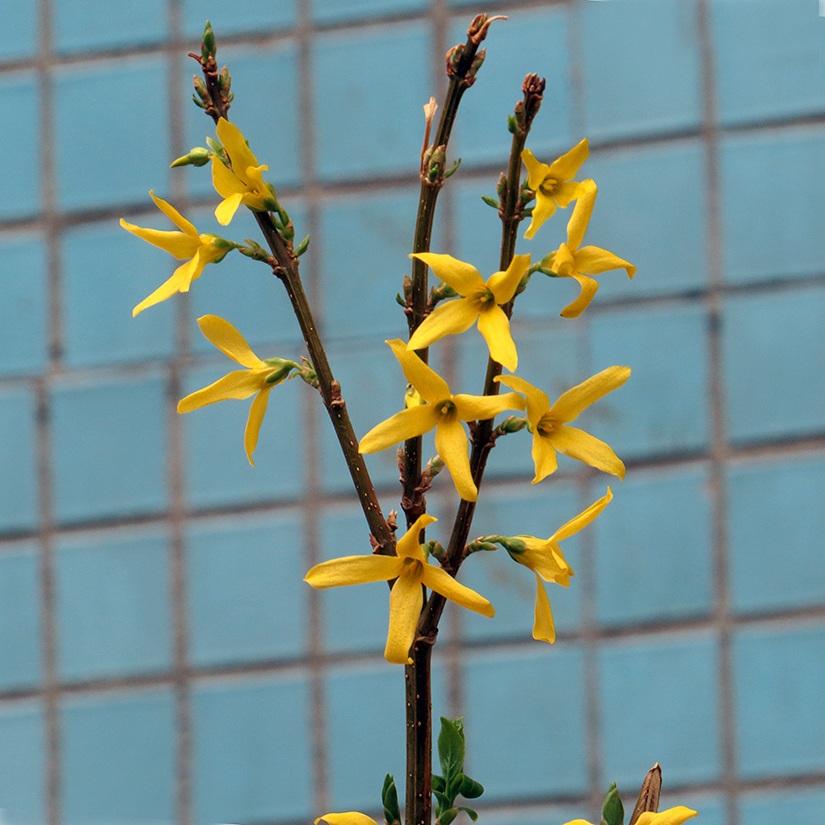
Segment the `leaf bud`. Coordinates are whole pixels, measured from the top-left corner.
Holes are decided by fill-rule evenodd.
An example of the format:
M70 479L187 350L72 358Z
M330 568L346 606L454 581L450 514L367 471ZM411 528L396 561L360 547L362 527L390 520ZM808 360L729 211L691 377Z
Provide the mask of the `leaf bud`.
M483 202L492 207L496 209L500 209L500 202L497 200L489 196L482 195L481 198Z
M210 56L214 58L217 51L214 33L209 20L207 20L205 26L202 41L202 59L205 64L209 60Z
M221 91L224 95L229 94L231 83L231 77L226 65L221 70L218 76L218 84Z
M458 158L449 169L445 171L443 176L445 180L450 177L457 171L460 166L462 159Z
M624 815L624 809L615 782L613 782L610 787L604 802L602 812L602 821L603 825L623 825Z
M295 256L299 257L304 254L307 250L310 244L310 237L308 234L298 245L295 249Z

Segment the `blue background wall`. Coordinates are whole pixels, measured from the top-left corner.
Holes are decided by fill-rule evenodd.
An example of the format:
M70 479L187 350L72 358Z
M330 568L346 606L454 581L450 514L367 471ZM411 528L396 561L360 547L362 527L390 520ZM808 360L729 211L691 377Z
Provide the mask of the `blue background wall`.
M569 283L535 279L514 321L524 374L559 391L611 364L632 364L632 380L588 415L587 425L625 458L629 475L595 526L566 544L577 575L569 591L550 591L561 635L554 648L531 640L533 586L529 572L493 555L471 559L465 578L499 607L495 621L448 612L438 656L436 712L467 715L471 772L487 786L485 823L558 823L589 814L612 779L631 797L654 760L663 763L668 800L700 807L703 825L819 824L825 802L825 389L825 24L815 0L629 0L475 3L458 0L136 0L2 0L0 208L0 807L9 825L299 823L330 810L362 809L375 815L384 772L402 775L401 672L382 661L387 609L384 584L317 594L299 581L312 562L365 549L365 530L321 407L298 381L274 392L253 470L242 453L246 404L225 403L178 418L175 400L225 373L229 362L199 335L193 319L216 312L240 327L261 356L300 354L300 337L281 287L263 268L237 255L208 270L191 291L131 319L130 309L171 273L171 258L120 230L116 218L163 227L147 196L150 188L184 208L204 232L216 229L208 170L168 170L168 164L212 130L188 98L203 19L211 17L237 93L232 111L312 246L301 267L318 304L333 363L360 434L397 409L404 386L383 339L405 333L395 301L411 244L424 102L442 88L443 56L478 10L511 16L491 29L487 62L466 101L453 152L465 163L443 192L437 250L450 251L488 273L497 268L498 219L478 196L492 193L510 144L505 122L527 71L548 76L547 93L530 144L547 161L588 135L593 153L584 171L601 185L588 239L638 264L635 281L609 272L588 314L575 323L557 317L574 292ZM494 453L484 503L473 531L546 535L604 491L605 479L566 459L555 477L532 488L528 438L520 435ZM473 393L481 387L479 338L439 346L439 362L455 386ZM398 506L394 450L370 459L386 508ZM563 238L566 213L519 250L541 255ZM449 521L456 499L441 478L430 504ZM253 223L242 215L229 236L253 236Z

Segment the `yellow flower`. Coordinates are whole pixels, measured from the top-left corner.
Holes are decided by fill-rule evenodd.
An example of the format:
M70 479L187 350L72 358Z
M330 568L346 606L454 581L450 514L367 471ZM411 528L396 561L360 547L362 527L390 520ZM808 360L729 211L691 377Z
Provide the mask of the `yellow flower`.
M133 317L148 307L164 300L179 292L187 292L193 281L199 277L208 263L220 262L236 245L217 236L209 234L199 234L194 226L166 201L149 192L156 206L182 231L163 231L138 227L121 219L119 224L126 230L171 254L179 260L189 259L186 263L177 268L171 278L133 309Z
M592 180L586 180L580 184L575 207L567 228L567 243L563 243L558 250L547 256L541 263L561 277L574 277L582 287L579 297L561 311L561 316L569 318L578 317L589 305L598 289L598 282L586 276L601 273L613 269L624 268L631 279L636 272L636 267L606 250L591 245L579 248L590 219L598 189Z
M557 207L566 207L577 195L579 183L572 179L589 155L589 146L587 137L569 151L549 165L540 163L528 148L523 150L521 156L528 173L528 185L536 194L536 203L533 210L531 223L525 234L525 238L531 239L542 224L554 214Z
M447 335L464 333L477 319L479 330L487 341L491 357L512 372L517 368L517 351L510 333L510 321L499 305L507 304L513 297L521 279L530 267L530 255L516 255L506 271L495 273L485 282L476 268L445 254L419 253L410 256L419 259L431 267L435 275L455 290L462 298L439 305L421 324L410 339L408 350L422 349Z
M636 822L636 825L682 825L686 820L697 816L698 812L683 806L678 806L658 813L648 812L642 813ZM565 824L568 825L590 825L592 824L582 819L577 819ZM347 823L331 823L331 825L347 825ZM358 823L353 822L352 825L363 825L359 821Z
M556 637L552 613L548 597L542 579L547 582L557 583L565 587L569 587L569 578L574 575L561 550L559 542L575 534L594 520L612 499L612 490L608 487L606 495L564 525L545 541L532 536L520 535L512 537L487 537L488 541L501 544L515 561L533 570L536 577L537 587L533 633L533 638L553 644Z
M216 217L222 225L228 225L241 203L259 211L277 208L270 186L262 179L262 170L268 170L268 165L259 165L255 155L251 152L243 135L237 126L222 118L217 123L216 131L221 144L228 155L232 166L230 170L216 154L212 154L212 174L214 188L224 199L215 212Z
M385 657L389 662L401 664L410 663L409 651L414 639L419 618L423 605L422 585L465 607L491 618L495 612L489 601L457 581L441 568L429 564L419 541L419 532L437 520L426 513L418 518L396 545L397 557L379 555L342 557L316 565L306 574L305 581L317 589L394 579L390 595L390 615ZM332 825L337 825L334 820L324 817ZM364 816L352 814L335 816Z
M314 825L316 825L323 820L332 825L379 825L373 819L359 812L347 812L345 813L331 813L318 818L314 821Z
M439 456L449 469L459 495L465 500L476 501L478 493L471 474L468 453L468 440L460 421L488 420L506 409L524 409L524 400L515 393L497 396L452 395L446 382L399 339L386 342L392 349L408 381L426 403L408 407L371 429L359 442L360 453L375 453L402 441L422 435L435 428L435 446Z
M546 394L519 376L502 376L494 379L525 395L528 427L533 434L532 456L534 461L536 474L532 483L537 483L557 469L556 450L586 463L602 471L624 478L626 467L607 444L577 428L565 426L576 418L583 410L608 393L623 385L632 373L630 367L612 366L563 393L552 406Z
M245 399L257 393L250 409L244 439L246 454L250 463L254 466L252 455L256 447L260 429L267 407L269 393L274 386L284 380L292 369L301 369L295 362L277 358L261 360L252 351L248 343L237 329L224 319L213 315L205 315L197 320L203 335L226 355L248 369L233 371L212 384L191 394L180 400L177 406L178 413L186 413L212 403L228 399Z

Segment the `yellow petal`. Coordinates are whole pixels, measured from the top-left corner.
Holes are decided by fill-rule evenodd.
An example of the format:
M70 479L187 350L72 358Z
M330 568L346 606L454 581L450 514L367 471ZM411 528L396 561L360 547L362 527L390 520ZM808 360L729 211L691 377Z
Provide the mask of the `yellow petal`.
M368 454L378 452L402 441L422 435L433 429L438 422L438 417L432 406L427 405L407 408L375 426L362 438L359 444L359 451L364 454Z
M462 421L485 420L492 418L506 410L523 410L524 402L521 396L515 393L507 393L502 395L490 396L476 396L460 394L452 397L458 417Z
M538 161L529 149L524 149L521 154L521 158L524 164L528 174L528 184L532 190L538 191L545 178L550 170L549 166Z
M594 246L587 246L575 251L576 270L586 275L592 275L615 269L624 268L631 279L636 272L636 267L608 251Z
M435 437L435 447L439 456L450 471L454 484L461 498L468 501L476 501L478 494L477 488L471 474L468 453L468 440L462 425L456 420L443 420L437 425Z
M344 813L330 813L318 818L314 822L316 825L323 820L332 825L379 825L373 819L359 812L348 812Z
M536 202L533 208L530 225L525 233L525 239L532 239L537 231L546 220L553 216L557 208L557 204L553 198L538 190L536 193Z
M532 482L534 484L538 483L546 477L556 471L557 467L557 460L556 451L550 439L542 435L538 432L534 432L532 446L532 456L535 467L535 476Z
M545 581L559 584L565 587L569 587L569 578L572 573L572 569L564 557L558 545L553 545L552 541L542 542L543 550L531 553L527 564Z
M234 124L221 117L216 126L216 133L221 144L229 156L234 171L237 176L243 179L248 167L258 167L258 161L247 145L246 141L240 129Z
M198 237L198 232L194 225L186 219L173 207L166 201L154 195L154 192L150 190L150 195L158 209L164 213L176 226L186 234L193 237Z
M407 381L414 386L424 400L432 404L450 397L449 387L444 379L439 376L413 352L407 350L407 345L400 338L386 341L393 351L401 366Z
M200 245L200 241L196 233L195 237L176 231L155 230L140 227L120 219L121 227L151 244L171 254L178 260L184 260L193 257Z
M581 166L589 156L589 146L588 139L586 137L573 148L553 162L549 168L549 174L558 180L565 181L571 180L576 174Z
M498 305L491 305L479 314L478 319L479 330L487 342L491 358L509 370L514 372L517 367L518 358L516 348L510 332L510 323L505 312Z
M466 296L475 291L485 289L485 282L476 268L449 255L424 252L411 255L427 264L433 271L435 275L450 286L462 296Z
M262 389L263 377L249 370L237 370L231 372L212 384L189 395L179 401L177 407L178 413L187 413L212 403L229 399L246 399Z
M554 199L559 207L567 207L571 201L577 198L580 185L580 183L575 181L566 181L560 185L558 189L554 194Z
M270 391L274 385L269 384L263 387L254 399L251 405L245 430L244 437L244 442L246 454L250 464L254 467L254 462L252 456L256 448L258 440L260 428L267 408Z
M194 260L188 262L177 268L171 277L146 298L133 308L132 314L134 318L145 309L167 299L178 292L188 290L191 279L191 274L195 267Z
M623 479L625 475L625 466L609 445L579 429L567 426L561 426L554 431L552 437L553 444L558 450L595 468L617 476Z
M478 312L465 297L439 305L428 315L412 336L407 346L408 351L424 349L434 342L448 335L455 334L461 334L471 327L478 317Z
M592 824L582 819L578 819L565 823L565 825L592 825ZM316 825L317 825L317 819L316 821Z
M543 415L551 409L549 396L522 378L514 376L499 376L495 380L518 392L523 393L526 399L526 408L529 424L534 430Z
M398 557L410 558L418 560L424 563L426 560L420 545L420 535L421 531L431 524L437 521L436 517L426 514L420 515L403 536L397 541L396 550Z
M578 192L576 205L567 227L568 245L572 251L576 251L581 243L590 219L598 189L592 180L586 180L580 184Z
M534 618L533 638L553 644L556 637L552 612L545 587L538 574L536 574L537 590Z
M224 198L229 198L235 196L242 196L248 189L241 180L237 177L235 173L222 162L217 155L213 155L212 160L212 178L213 186L218 193Z
M530 254L514 256L506 271L494 273L487 281L487 286L495 297L496 303L500 305L508 303L514 296L521 279L528 270L531 264L531 258Z
M607 394L621 386L627 381L631 373L631 368L622 366L612 366L592 376L583 382L564 392L553 405L551 409L554 416L562 423L567 423L574 420L582 411Z
M591 505L585 510L566 523L549 538L548 542L552 543L561 541L575 534L593 521L602 511L613 498L612 491L608 486L606 494Z
M238 363L250 368L265 366L264 362L256 356L243 336L234 326L224 319L214 315L205 315L198 319L198 324L204 336L227 356Z
M427 564L423 567L422 581L425 586L456 603L461 606L488 617L494 617L495 609L489 601L471 589L459 583L444 570L436 566Z
M389 663L406 664L411 662L409 655L410 648L414 640L418 622L423 605L423 594L420 575L423 564L419 562L402 562L406 565L404 570L394 583L390 595L390 613L388 634L384 657Z
M567 318L574 318L579 317L584 310L589 306L599 287L598 282L591 278L574 272L571 276L578 281L581 288L579 296L562 310L560 316Z
M636 825L682 825L686 820L697 816L698 812L683 806L678 806L662 812L655 813L651 812L642 813L637 821Z
M320 563L309 570L304 580L314 588L320 589L394 579L399 575L404 565L403 560L396 557L377 555L357 555L343 557Z
M244 197L241 193L234 193L223 200L218 206L215 211L215 215L220 224L225 226L229 224L234 216Z

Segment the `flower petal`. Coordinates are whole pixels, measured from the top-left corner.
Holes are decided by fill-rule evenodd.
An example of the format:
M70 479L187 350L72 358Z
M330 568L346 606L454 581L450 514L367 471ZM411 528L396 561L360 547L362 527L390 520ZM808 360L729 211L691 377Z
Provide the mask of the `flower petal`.
M606 250L593 246L586 246L576 251L574 256L577 270L583 274L588 275L599 274L606 271L623 268L627 271L628 277L632 279L637 270L635 266Z
M150 195L158 209L164 213L176 226L186 234L193 237L197 237L198 233L196 227L186 219L173 207L166 201L154 195L154 191L150 190Z
M538 161L529 149L524 149L521 154L521 158L527 170L528 176L528 184L532 190L537 191L549 172L550 168L549 166Z
M461 498L468 501L477 501L478 491L471 474L468 453L468 440L464 429L457 419L450 421L445 419L438 423L435 436L435 447L439 456L450 471L455 486Z
M564 392L553 405L551 410L555 417L562 423L567 423L574 420L582 411L607 394L621 386L627 381L631 373L631 368L622 366L612 366L600 372L581 383Z
M566 181L560 185L554 196L556 202L559 207L567 207L571 201L577 198L580 185L579 181Z
M683 806L678 806L662 812L655 813L651 812L642 813L637 821L636 825L681 825L688 819L698 816L698 812Z
M487 281L487 286L495 297L497 304L506 304L512 299L522 278L531 265L531 254L524 254L514 256L506 271L494 273Z
M531 554L529 566L545 581L559 584L565 587L569 587L569 579L572 574L572 569L566 561L557 543L554 547L552 541L548 540L544 545L544 549L542 553L535 552Z
M402 441L422 435L433 429L438 422L438 417L431 405L422 405L405 409L373 427L361 440L359 444L359 452L366 454L378 452Z
M146 298L133 308L132 314L134 318L145 309L167 299L176 293L188 290L191 279L191 273L196 265L193 259L178 267L170 278Z
M588 139L586 137L566 153L553 162L549 168L549 173L558 180L567 181L571 180L576 174L581 166L589 156L589 146Z
M213 155L212 160L212 178L213 186L218 193L224 198L230 198L237 195L242 196L248 189L241 180L221 161L217 155Z
M494 617L495 609L487 599L459 582L444 570L433 565L426 564L423 569L422 580L423 584L439 594L461 606L488 617Z
M244 435L244 442L246 454L250 464L254 467L254 462L252 456L256 448L258 440L260 428L267 408L270 391L274 385L270 384L264 386L253 400L250 409Z
M459 298L439 305L427 316L411 337L407 347L409 351L424 349L434 342L448 335L455 334L461 334L471 327L478 317L478 313L466 298Z
M218 206L215 211L216 218L221 224L225 226L229 224L234 216L244 197L242 193L234 193L224 199Z
M538 432L534 432L532 446L532 456L535 467L535 476L532 482L534 484L538 483L546 477L556 471L558 466L557 460L556 451L550 438L543 436Z
M606 494L591 505L585 510L566 523L547 540L551 543L559 542L575 534L593 521L602 511L613 498L612 491L608 486Z
M518 357L516 347L510 332L510 323L505 312L498 306L492 305L478 315L478 326L479 330L487 342L491 358L511 371L517 369Z
M384 654L387 661L392 663L403 664L411 663L409 652L414 640L418 622L423 605L423 593L420 573L424 565L420 562L402 562L406 567L393 584L390 596L390 610L388 636Z
M319 822L323 820L332 825L379 825L373 819L359 812L348 812L344 813L330 813L318 818L314 821L314 825L318 825Z
M415 387L425 401L433 404L450 397L450 389L445 381L413 352L407 350L407 344L400 339L395 339L386 341L393 351L401 366L407 381Z
M262 376L248 370L237 370L231 372L212 384L189 395L179 401L177 407L178 413L187 413L204 406L224 400L233 399L246 399L262 389Z
M485 282L476 268L449 255L425 252L411 255L427 264L432 270L436 276L446 283L462 296L466 296L475 291L485 289Z
M524 236L527 239L532 239L537 231L546 220L553 216L557 208L557 204L553 198L540 191L536 191L536 202L533 208L530 224Z
M400 573L405 563L397 557L379 555L354 555L323 562L311 568L303 579L314 588L319 589L395 579Z
M256 356L243 336L234 326L224 319L214 315L204 315L198 319L198 324L204 336L227 356L238 363L250 368L261 367L265 366L264 362Z
M567 426L561 426L556 429L552 436L553 445L564 454L579 460L605 472L624 478L625 474L625 466L609 445L579 429Z
M216 132L221 144L229 156L235 174L243 180L248 167L258 167L258 161L247 145L245 137L237 126L221 117L216 126Z
M545 587L538 574L536 574L537 590L534 617L533 638L553 644L556 637L552 612Z
M586 276L574 273L569 277L573 277L580 284L581 290L579 296L562 310L560 316L567 318L577 318L589 306L599 287L598 282L593 279Z
M567 244L573 252L578 248L582 241L591 216L598 189L594 181L585 180L579 186L576 205L567 227Z
M524 402L521 396L515 393L507 393L502 395L476 396L460 394L452 397L459 419L464 421L485 420L492 418L506 410L523 410Z
M426 563L425 557L421 547L419 538L421 531L431 524L437 521L438 519L428 514L421 514L402 537L397 541L396 548L396 552L399 557L411 558Z
M534 430L543 415L551 409L550 399L545 393L519 376L499 376L495 380L525 395L528 420Z
M121 227L151 244L171 254L178 260L190 259L195 253L200 245L200 241L197 234L193 237L178 231L157 230L139 227L120 218Z

